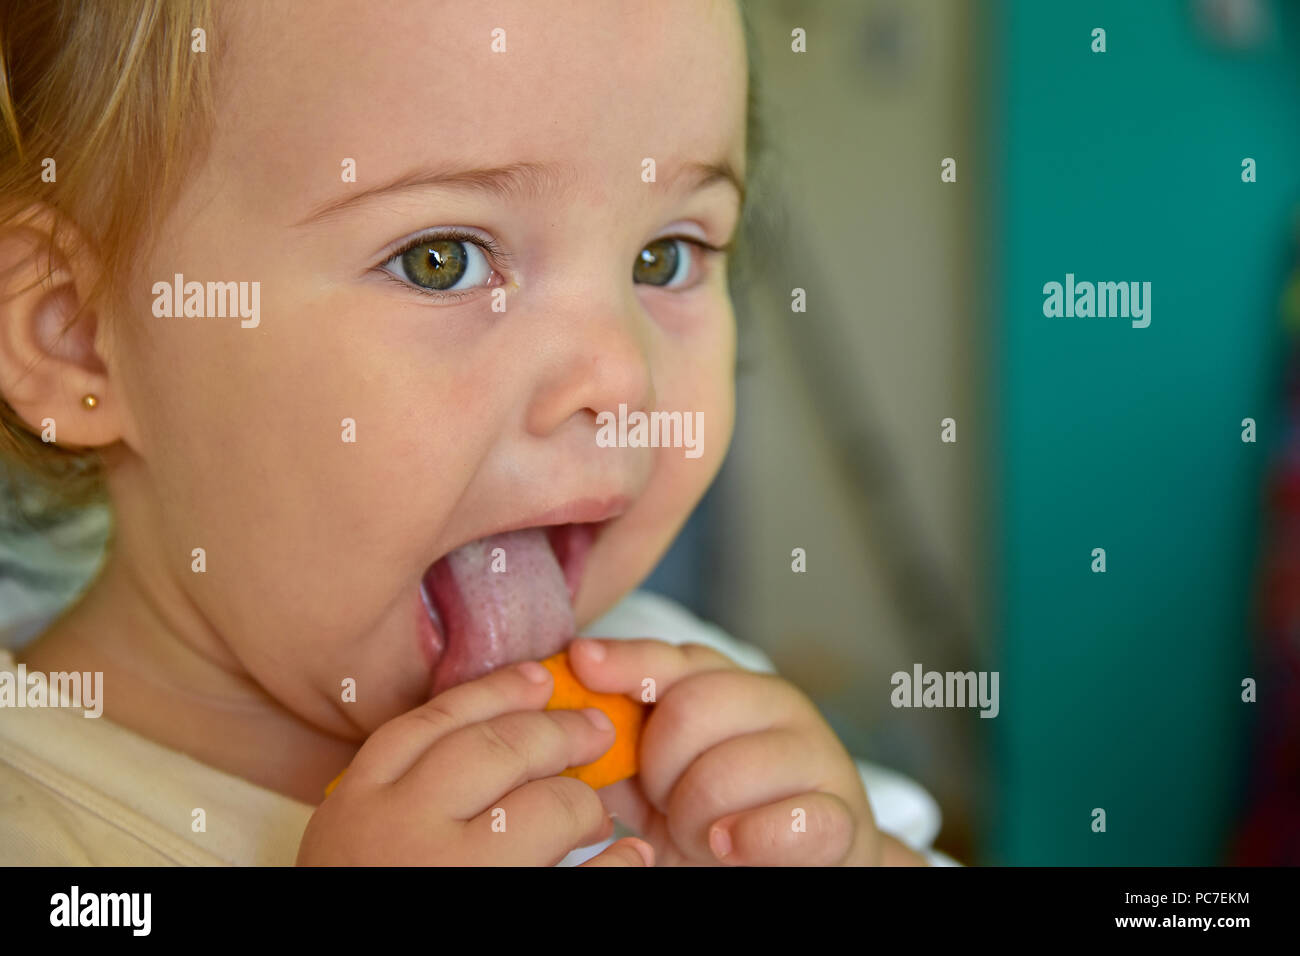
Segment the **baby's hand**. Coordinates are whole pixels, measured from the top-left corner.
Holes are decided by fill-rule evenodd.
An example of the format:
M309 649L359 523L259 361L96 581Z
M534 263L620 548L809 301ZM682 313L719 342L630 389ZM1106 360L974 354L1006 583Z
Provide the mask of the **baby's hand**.
M742 670L720 653L700 644L674 645L655 640L584 640L571 644L569 661L580 681L590 690L640 695L643 678L654 678L657 700L642 731L639 777L602 789L603 802L653 845L660 865L876 865L882 862L885 841L877 830L857 766L811 701L790 683L775 676Z
M363 744L340 783L315 811L300 842L298 865L554 865L572 850L610 837L614 826L595 791L582 781L557 775L564 769L592 762L610 748L615 732L602 713L594 724L583 711L543 711L552 691L552 676L537 662L527 662L454 687L420 707L384 724ZM645 842L630 838L618 841L585 865L641 866L654 864ZM648 852L644 863L637 844Z

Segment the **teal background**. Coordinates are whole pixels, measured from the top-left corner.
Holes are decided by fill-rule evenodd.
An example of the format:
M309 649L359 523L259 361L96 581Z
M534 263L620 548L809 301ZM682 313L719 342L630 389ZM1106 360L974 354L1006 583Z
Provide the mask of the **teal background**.
M1240 682L1251 670L1252 615L1265 469L1280 422L1279 376L1283 342L1277 304L1291 261L1292 218L1300 198L1300 4L1275 3L1273 39L1263 48L1236 54L1215 46L1195 26L1193 3L1176 0L1057 2L1003 0L986 23L988 148L995 174L986 254L993 318L988 373L996 427L990 478L994 657L1001 674L1001 714L990 729L995 783L983 862L1019 864L1205 864L1221 861L1246 785L1251 706L1240 701ZM1069 272L1079 281L1152 281L1152 325L1136 330L1126 319L1044 318L1042 285ZM1239 440L1245 416L1258 421L1258 444ZM1107 53L1090 52L1093 27L1107 29ZM1241 183L1242 158L1257 160L1257 183ZM1107 573L1090 572L1094 547L1106 548ZM1091 832L1091 811L1106 809L1107 832Z

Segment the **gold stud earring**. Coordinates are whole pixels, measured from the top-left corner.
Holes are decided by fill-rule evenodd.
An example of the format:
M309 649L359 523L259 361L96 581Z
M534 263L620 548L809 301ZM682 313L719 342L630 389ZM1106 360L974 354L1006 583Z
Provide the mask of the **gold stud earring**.
M82 403L87 409L92 410L98 406L100 400L93 394L87 394L81 399Z

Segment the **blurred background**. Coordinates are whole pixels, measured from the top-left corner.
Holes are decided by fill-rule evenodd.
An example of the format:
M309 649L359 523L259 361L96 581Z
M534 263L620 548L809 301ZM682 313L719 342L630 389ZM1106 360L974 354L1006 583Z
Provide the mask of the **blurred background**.
M1259 1L748 0L767 149L754 233L754 267L735 289L742 341L737 433L725 472L650 583L767 651L780 670L812 695L855 754L911 774L938 798L946 819L938 846L966 862L1021 864L1195 864L1300 861L1300 714L1295 713L1300 627L1289 626L1287 514L1288 378L1292 346L1280 306L1295 263L1300 201L1300 3ZM932 671L998 670L1002 710L994 720L973 710L892 708L890 674L918 663ZM1090 281L1151 281L1152 323L1142 330L1119 318L1045 318L1042 286L1070 272ZM806 289L807 312L791 312L792 288ZM791 30L806 30L807 53L791 52ZM1258 681L1259 703L1241 700L1246 677ZM807 572L791 572L794 547L807 550ZM940 182L943 159L956 159L956 183ZM941 442L942 419L955 419L957 442ZM1092 573L1094 547L1106 549L1106 573ZM1242 182L1242 159L1255 159L1257 182ZM1092 832L1093 809L1106 810L1107 832ZM1257 441L1243 443L1244 418L1256 420ZM1093 52L1095 28L1105 29L1106 52Z
M1300 445L1291 382L1300 293L1294 282L1300 202L1300 4L1275 0L747 0L766 149L756 174L749 265L734 287L741 334L737 434L724 472L648 584L764 650L820 707L855 755L907 773L936 795L945 815L938 847L969 864L1188 864L1300 861L1300 611ZM91 511L74 524L49 528L21 558L0 532L0 628L38 619L68 602L94 568L107 522ZM1082 280L1152 282L1152 325L1136 330L1124 319L1044 318L1042 285L1070 272ZM1001 711L892 708L890 675L918 664L933 671L998 671ZM1243 679L1258 681L1258 703L1242 702ZM807 53L791 52L793 29L806 30ZM1106 573L1092 572L1094 547L1107 550ZM943 159L956 160L956 182L940 181ZM1242 182L1242 159L1256 161L1257 182ZM1093 809L1106 810L1107 832L1092 832ZM793 548L806 551L806 572L791 571ZM941 441L941 421L954 419L957 441ZM791 311L793 289L806 291L806 312ZM1095 28L1106 30L1106 52L1093 52ZM1242 441L1245 418L1256 422L1257 441Z

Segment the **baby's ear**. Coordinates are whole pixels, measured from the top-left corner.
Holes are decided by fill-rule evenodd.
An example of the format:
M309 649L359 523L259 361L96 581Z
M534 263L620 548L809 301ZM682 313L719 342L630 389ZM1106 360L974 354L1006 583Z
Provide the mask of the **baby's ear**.
M99 277L98 261L79 232L48 207L35 206L0 225L0 394L32 431L62 445L81 447L106 445L120 438L120 416L97 342L102 340L97 313L86 307L87 296Z

